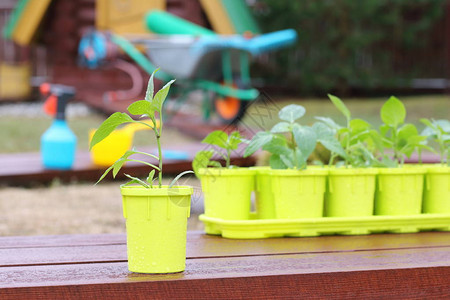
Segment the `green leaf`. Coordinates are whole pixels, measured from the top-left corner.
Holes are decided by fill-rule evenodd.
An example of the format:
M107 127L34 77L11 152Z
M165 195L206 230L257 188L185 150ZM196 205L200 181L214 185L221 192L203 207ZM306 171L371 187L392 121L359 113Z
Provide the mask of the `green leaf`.
M431 128L434 129L435 129L435 127L430 120L426 119L427 118L423 118L419 120L421 121L419 122L421 122L426 125L426 126Z
M224 132L220 130L217 130L212 132L201 141L201 143L213 145L215 145L222 148L227 149L227 143L228 137L227 133Z
M299 170L305 169L306 168L307 160L308 157L306 157L299 151L297 150L292 154L296 156L296 161L295 159L296 164L295 167Z
M148 176L146 180L151 186L152 184L154 179L155 171L154 169L150 171Z
M280 157L281 156L277 155L273 154L275 155L271 155L269 159L269 164L272 169L287 169L288 167L283 161Z
M367 122L361 119L354 119L350 121L350 127L352 134L358 134L364 131L368 131L371 127L371 125Z
M244 157L248 157L268 143L273 140L273 134L272 134L268 132L258 132L252 139L247 147L244 152Z
M176 80L172 80L169 82L161 89L156 93L151 103L155 108L156 111L161 114L163 104L166 99L167 95L168 95L171 84Z
M128 106L127 110L132 114L135 115L143 115L154 116L154 107L152 107L152 103L146 100L141 100L134 102Z
M279 118L284 121L291 123L295 122L298 119L302 117L305 113L305 109L303 106L295 104L291 104L282 108L279 112Z
M295 154L293 152L289 155L281 155L279 156L281 160L287 167L287 168L291 169L295 167L294 163L294 159L293 158Z
M192 164L193 169L196 175L198 175L198 173L199 169L204 168L206 168L210 162L211 157L213 156L214 152L213 150L204 150L197 152L197 153L194 158Z
M290 123L284 122L280 122L275 125L274 125L270 131L272 133L281 133L290 132L292 128L291 127Z
M90 147L89 149L91 150L93 146L100 142L104 139L113 131L120 125L126 123L130 122L134 122L134 120L127 114L119 112L116 112L106 119L100 126L96 131L90 143Z
M95 184L95 185L102 181L106 176L113 168L113 166L110 166L109 168L105 170L105 171L99 179Z
M449 120L441 119L439 120L435 120L434 123L436 126L440 128L443 132L448 133L450 134L450 122Z
M406 115L406 110L402 102L398 98L391 96L388 101L385 102L381 109L380 115L383 122L388 125L394 128L398 128L397 127L404 122Z
M151 186L145 182L138 178L127 174L123 174L127 177L133 181L133 183L137 183L141 185L146 188L150 188ZM131 183L132 182L128 183L131 184Z
M316 135L317 141L321 143L324 147L332 152L337 154L344 158L347 157L347 156L343 148L340 143L334 135L333 131L329 127L324 124L320 122L317 122L313 124L312 128L314 131Z
M186 171L185 171L177 175L172 181L169 186L169 188L173 188L171 187L183 176L187 174L194 174L194 172L190 170Z
M369 136L374 145L376 149L382 152L383 152L385 147L384 146L383 139L379 132L373 129L369 131Z
M328 94L329 99L330 99L337 109L346 117L347 121L348 122L349 122L351 118L351 114L349 110L346 106L342 101L342 100L337 97L330 94Z
M399 144L402 146L407 143L408 139L413 136L418 136L418 132L416 127L412 124L404 124L398 131L398 136Z
M243 142L243 138L240 133L239 131L234 131L229 135L227 143L227 149L234 150L236 150L241 142Z
M139 184L140 184L139 179L137 180L133 179L131 180L126 183L121 185L123 187L131 185L136 183Z
M388 133L391 129L388 125L384 124L380 126L379 129L380 132L382 136L387 136Z
M319 122L317 122L312 125L312 129L313 129L316 135L317 139L330 139L334 137L334 131L329 127L323 123Z
M292 151L288 146L287 141L285 136L281 135L279 136L273 136L273 139L268 143L263 146L262 149L263 150L267 151L273 154L282 155L289 155Z
M335 153L342 157L342 158L346 159L349 157L348 156L344 149L341 145L339 141L333 137L330 139L319 139L318 142L319 142L327 149L333 153Z
M118 159L113 165L113 177L115 178L117 174L120 170L124 164L127 160L128 159L121 157L123 158Z
M309 127L295 127L293 130L294 138L298 148L299 148L302 154L305 158L308 158L314 150L316 146L317 142L316 135L313 129Z
M330 118L326 117L316 117L314 118L322 122L326 125L332 129L337 131L338 130L342 127L336 123L335 122L335 121Z
M159 70L159 68L155 70L154 70L148 82L145 98L145 100L150 101L153 99L154 89L154 77L155 73Z

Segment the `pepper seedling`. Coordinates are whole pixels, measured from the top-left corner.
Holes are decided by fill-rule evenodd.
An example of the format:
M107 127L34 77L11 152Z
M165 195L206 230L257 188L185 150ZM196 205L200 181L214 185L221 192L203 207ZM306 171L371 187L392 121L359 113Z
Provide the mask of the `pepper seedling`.
M389 167L396 167L403 165L406 157L411 157L412 153L417 149L420 151L424 149L432 151L430 147L426 145L426 136L419 135L417 128L412 124L408 123L404 123L406 116L406 110L403 103L398 98L391 96L383 105L380 111L380 117L383 122L378 131L372 130L370 135L374 143L375 148L379 151L379 156L380 166Z
M305 108L300 105L292 104L284 107L279 111L279 117L282 121L274 125L270 131L265 131L259 132L253 137L244 153L244 157L248 157L260 149L270 152L271 154L269 162L272 169L305 169L307 164L307 160L316 147L317 141L317 137L315 131L310 127L301 125L297 122L305 113Z
M140 116L141 119L145 117L150 119L150 122L146 122L135 120L125 113L119 112L115 112L102 123L95 133L90 143L90 149L103 140L120 125L128 123L138 123L148 127L152 130L156 139L158 150L158 154L156 155L140 151L134 149L128 151L103 173L97 183L104 179L111 170L114 178L125 163L130 161L144 164L152 168L145 181L127 174L124 175L131 180L124 185L135 184L139 184L147 188L153 188L153 183L156 169L158 172L158 187L162 188L163 163L161 145L161 139L163 127L163 122L161 118L164 100L166 100L170 87L175 80L169 81L164 87L154 94L154 85L153 81L154 75L159 69L156 69L152 74L148 82L147 88L144 100L138 100L129 105L127 109L130 114ZM148 157L157 161L158 165L142 160L129 157L137 154ZM191 171L185 171L176 176L169 186L171 188L180 177L188 173L194 173Z
M319 142L326 148L331 151L330 165L337 156L344 159L343 163L347 166L350 165L356 167L369 167L376 164L376 159L372 152L368 149L367 145L368 139L370 135L371 125L367 122L361 119L352 119L350 111L341 99L333 95L328 94L329 98L336 108L345 116L346 120L345 126L338 125L333 119L326 117L316 117L319 121L312 126L318 136ZM337 165L343 164L338 162Z
M248 141L241 135L239 131L232 131L229 135L225 132L221 130L217 130L212 132L207 136L203 139L201 143L206 144L212 147L208 150L204 150L197 152L192 164L194 171L197 175L200 168L213 167L222 167L221 163L217 160L213 160L213 157L222 157L225 161L225 168L229 168L233 167L231 164L231 155L232 151L237 150L241 143L248 143Z
M424 118L420 120L426 127L421 133L421 135L426 137L432 140L437 144L438 148L436 152L440 154L440 160L441 164L445 164L445 160L450 167L450 121L445 119L437 120L431 120Z

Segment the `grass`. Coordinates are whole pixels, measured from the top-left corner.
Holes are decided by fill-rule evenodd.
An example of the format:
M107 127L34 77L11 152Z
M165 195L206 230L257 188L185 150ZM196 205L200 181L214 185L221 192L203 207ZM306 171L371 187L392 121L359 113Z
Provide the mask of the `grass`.
M250 105L242 123L247 126L258 129L269 129L278 121L277 110L287 104L294 103L303 105L306 109L306 115L300 120L304 124L310 124L314 122L313 116L324 116L331 117L343 123L344 119L328 99L322 99L277 98L267 104L262 101L255 102ZM52 118L45 116L40 116L27 118L21 117L3 116L0 120L0 141L0 153L7 153L39 151L40 137L51 124ZM445 95L429 95L427 96L416 96L400 97L407 109L407 121L419 126L419 128L424 128L418 119L425 117L439 119L448 118L450 107L450 98ZM349 108L354 118L361 118L367 120L375 126L380 125L379 110L387 98L353 98L351 99L342 99ZM88 132L93 128L97 128L105 118L105 115L92 114L82 117L68 118L68 124L78 138L78 149L88 150ZM148 145L148 132L137 132L135 142L136 146ZM163 143L169 143L175 139L179 140L187 137L174 133L170 133L165 136Z
M0 153L37 152L40 150L40 139L42 134L51 126L52 120L50 117L43 116L24 118L20 118L9 116L0 118L0 140L3 141L0 145ZM89 131L98 127L106 117L102 115L93 114L88 116L71 118L67 122L70 129L74 132L77 137L77 148L80 150L88 150L89 146ZM138 146L147 146L155 144L153 136L145 131L136 132L133 145ZM165 135L162 140L163 145L176 141L180 144L184 140L192 140L192 138L181 135L175 130L165 130Z

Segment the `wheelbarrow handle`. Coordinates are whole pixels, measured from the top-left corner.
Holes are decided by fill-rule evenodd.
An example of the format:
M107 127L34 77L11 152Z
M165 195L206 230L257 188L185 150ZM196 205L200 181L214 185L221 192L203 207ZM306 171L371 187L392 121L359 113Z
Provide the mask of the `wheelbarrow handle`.
M297 41L297 34L295 30L291 29L284 30L278 31L257 36L248 40L248 46L249 50L253 55L257 55L262 53L276 50L282 48L286 47L293 44Z
M205 36L198 40L192 47L192 54L201 56L204 53L212 51L231 49L246 51L254 55L258 55L267 52L276 50L290 45L296 42L297 38L297 34L295 30L291 29L288 29L261 35L251 38L246 38L242 36L222 37L217 35L211 36Z

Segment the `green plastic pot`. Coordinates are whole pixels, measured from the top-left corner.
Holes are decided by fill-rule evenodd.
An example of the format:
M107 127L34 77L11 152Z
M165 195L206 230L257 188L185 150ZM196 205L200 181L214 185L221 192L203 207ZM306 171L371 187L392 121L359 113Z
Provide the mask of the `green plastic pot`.
M356 217L369 216L373 215L375 190L376 175L379 169L373 168L331 168L329 172L327 184L327 190L325 194L325 216L330 217Z
M269 167L252 167L256 171L255 182L255 201L256 213L257 219L272 219L276 217L274 199L271 184L271 173L272 169Z
M228 220L246 220L250 218L251 198L251 194L254 189L256 171L249 168L235 168L231 169L221 168L204 168L199 170L198 176L200 177L202 189L204 196L205 215L210 217Z
M188 186L166 187L149 189L139 186L122 186L121 190L123 202L123 213L126 220L128 265L128 271L140 273L172 273L185 271L187 219L190 214L190 200L194 189Z
M375 198L375 215L411 215L420 214L422 209L423 184L426 168L418 166L407 166L409 167L391 168L380 168L377 178L377 184Z
M427 172L425 176L424 196L423 201L423 213L439 213L446 214L450 213L450 167L441 165L428 165L427 168Z
M328 173L328 169L314 168L304 170L272 170L271 174L272 178L272 189L273 193L276 218L285 219L318 218L323 217L323 209L326 177Z

